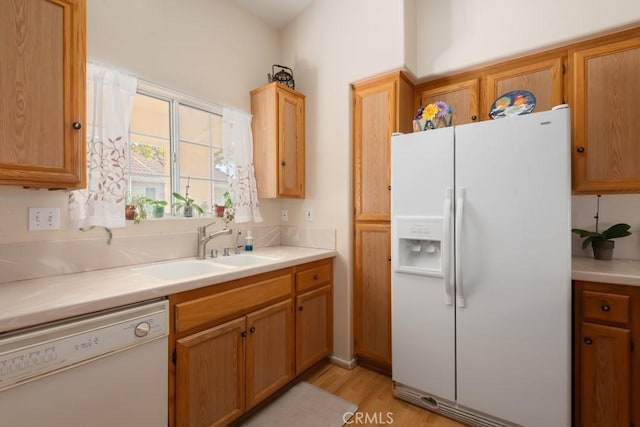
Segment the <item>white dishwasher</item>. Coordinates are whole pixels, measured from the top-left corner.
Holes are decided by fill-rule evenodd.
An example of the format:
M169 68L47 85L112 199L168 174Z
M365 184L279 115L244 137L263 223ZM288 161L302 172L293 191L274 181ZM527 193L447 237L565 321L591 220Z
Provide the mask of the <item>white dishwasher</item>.
M168 303L164 300L156 300L105 311L0 335L0 425L10 427L46 426L51 427L159 427L167 425L168 391Z

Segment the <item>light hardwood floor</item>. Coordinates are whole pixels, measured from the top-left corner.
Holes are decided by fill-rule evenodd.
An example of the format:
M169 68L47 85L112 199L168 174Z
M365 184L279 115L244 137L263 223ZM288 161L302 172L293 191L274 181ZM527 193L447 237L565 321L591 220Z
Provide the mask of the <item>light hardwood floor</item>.
M333 394L358 405L358 411L361 415L355 415L346 426L371 425L387 425L395 427L411 427L420 426L443 427L459 427L464 425L439 415L397 399L393 396L391 378L360 366L350 370L345 369L332 364L327 364L305 375L304 380Z

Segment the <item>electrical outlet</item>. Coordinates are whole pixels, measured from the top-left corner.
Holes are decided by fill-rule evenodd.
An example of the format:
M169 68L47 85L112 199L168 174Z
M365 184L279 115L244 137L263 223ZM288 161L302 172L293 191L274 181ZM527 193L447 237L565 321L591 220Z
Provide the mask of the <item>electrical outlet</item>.
M60 223L59 218L60 212L60 208L29 208L28 226L28 230L60 230Z
M312 208L307 208L306 213L306 217L307 221L312 221L313 219L313 213Z
M286 209L282 209L281 212L281 221L283 222L287 222L288 220L288 210Z

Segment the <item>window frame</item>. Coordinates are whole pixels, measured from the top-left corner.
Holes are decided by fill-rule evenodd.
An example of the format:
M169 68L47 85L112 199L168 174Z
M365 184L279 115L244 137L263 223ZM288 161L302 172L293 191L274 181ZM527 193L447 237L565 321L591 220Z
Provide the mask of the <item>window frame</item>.
M170 197L170 216L175 217L182 217L177 213L173 203L173 192L184 194L180 186L181 175L180 166L180 132L179 115L181 106L200 110L206 113L223 117L223 106L219 104L147 81L138 78L136 94L152 97L167 102L169 107L169 159L170 165L169 169ZM222 182L214 179L215 160L211 158L210 184L214 193L215 183ZM127 179L128 192L132 190L132 175L129 168ZM130 127L128 153L130 163L132 134ZM215 194L210 194L208 202L212 207L215 202ZM220 149L224 157L224 148L221 143ZM211 207L206 214L211 215ZM210 147L214 146L210 142Z

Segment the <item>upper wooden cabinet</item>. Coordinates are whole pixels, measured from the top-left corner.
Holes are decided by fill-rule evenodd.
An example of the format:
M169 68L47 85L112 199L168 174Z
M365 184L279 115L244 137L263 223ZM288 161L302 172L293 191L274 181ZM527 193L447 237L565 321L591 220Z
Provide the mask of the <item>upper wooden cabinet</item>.
M431 88L428 84L420 88L419 101L419 105L425 105L439 101L445 102L453 108L452 121L452 125L459 125L473 122L479 120L479 82L477 78L449 84L439 83Z
M304 198L305 194L305 99L304 95L281 84L274 82L251 91L251 101L254 163L258 194L258 198Z
M414 113L413 98L413 85L402 72L395 72L352 85L353 113L353 152L354 206L356 220L381 220L388 221L390 216L390 145L392 132L411 132Z
M562 57L543 60L538 60L524 65L491 72L486 75L486 92L482 113L483 120L489 118L491 106L496 99L501 95L514 90L525 90L533 93L536 98L536 104L534 112L546 111L557 105L564 103L563 96L563 61Z
M85 186L86 176L86 147L84 126L85 114L85 69L86 53L85 49L86 5L84 0L12 0L0 2L0 124L0 184L11 184L35 187L60 188L80 188Z
M625 39L608 41L605 39L571 50L569 57L569 67L571 71L570 100L573 111L573 185L576 193L628 192L640 192L640 123L637 104L640 97L640 86L638 82L640 66L640 31L636 31L634 36Z

